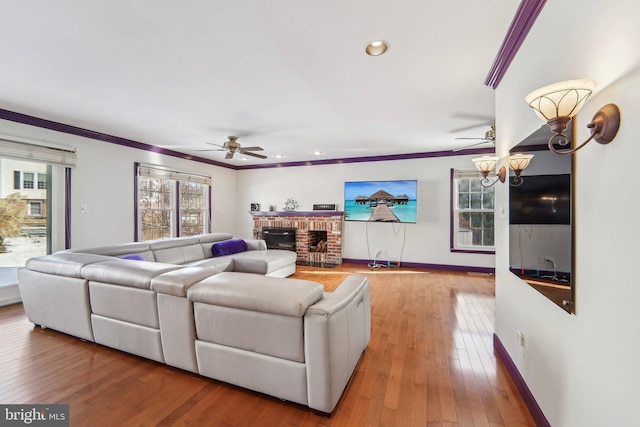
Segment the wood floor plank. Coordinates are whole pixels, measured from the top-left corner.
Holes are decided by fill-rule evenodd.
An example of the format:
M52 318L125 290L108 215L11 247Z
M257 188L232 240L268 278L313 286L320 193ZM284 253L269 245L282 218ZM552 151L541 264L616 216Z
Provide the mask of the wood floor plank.
M293 277L321 282L327 291L335 290L345 277L352 273L366 274L371 285L372 317L371 341L334 413L328 418L305 407L223 383L47 329L41 329L29 323L20 304L0 308L0 403L69 403L72 426L301 426L305 427L362 426L495 427L534 426L534 422L500 359L494 355L493 344L495 299L493 276L455 272L402 269L369 269L365 266L345 265L332 269L300 267Z

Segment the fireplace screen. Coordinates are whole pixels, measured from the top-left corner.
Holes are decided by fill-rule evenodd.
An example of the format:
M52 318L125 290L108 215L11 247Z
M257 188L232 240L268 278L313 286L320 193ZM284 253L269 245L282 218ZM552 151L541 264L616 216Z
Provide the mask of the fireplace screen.
M263 238L265 241L268 249L278 249L296 251L296 228L263 228Z

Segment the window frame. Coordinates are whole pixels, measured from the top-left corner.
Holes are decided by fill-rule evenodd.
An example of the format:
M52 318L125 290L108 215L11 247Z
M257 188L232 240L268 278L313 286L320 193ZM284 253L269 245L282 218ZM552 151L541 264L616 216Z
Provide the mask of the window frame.
M32 190L36 189L35 184L36 186L37 178L37 173L33 172L27 172L23 171L22 174L22 189L28 190ZM30 180L27 179L27 176L31 176ZM30 186L27 185L27 183L30 183Z
M179 237L207 233L211 233L211 178L206 176L171 170L162 166L144 164L135 162L134 167L134 207L135 213L134 241L146 241L142 221L144 212L152 209L141 207L141 187L142 179L159 180L166 184L169 192L168 207L156 208L170 213L169 224L169 234L158 237L146 238L147 241L159 238ZM185 198L180 189L181 183L202 186L201 195L201 225L196 232L187 229L182 225L183 205Z
M185 225L185 218L188 214L190 218L193 218L195 212L197 215L197 226L202 229L209 229L208 224L211 222L208 220L209 214L209 201L210 197L208 189L211 187L204 184L187 181L178 181L176 186L177 190L177 225L179 235L192 235L201 233L192 233L185 234L185 229L194 227L191 225ZM185 192L184 188L185 184L190 189L197 188L200 190L196 192ZM195 201L193 196L196 196Z
M43 201L39 200L27 200L27 214L26 216L30 218L43 218L44 216L43 211L43 205L44 205ZM39 213L33 213L32 206L34 205L38 205L39 207Z
M495 221L496 217L495 194L495 188L491 187L494 191L494 204L493 209L470 209L462 210L458 208L458 202L459 188L458 181L463 178L468 179L475 178L482 179L482 175L477 171L456 170L452 168L450 171L450 251L456 253L492 254L495 254ZM456 223L458 220L460 212L493 212L494 234L494 245L490 246L470 245L472 246L462 246L457 243L457 227Z

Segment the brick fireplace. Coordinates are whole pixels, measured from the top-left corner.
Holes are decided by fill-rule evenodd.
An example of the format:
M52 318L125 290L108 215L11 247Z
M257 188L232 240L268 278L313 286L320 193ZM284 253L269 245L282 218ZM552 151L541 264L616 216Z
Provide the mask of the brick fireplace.
M334 266L342 263L342 234L343 212L333 211L317 211L297 212L284 211L286 212L249 212L253 217L253 232L254 238L264 238L263 229L295 229L295 248L297 255L297 263L311 265L323 265Z

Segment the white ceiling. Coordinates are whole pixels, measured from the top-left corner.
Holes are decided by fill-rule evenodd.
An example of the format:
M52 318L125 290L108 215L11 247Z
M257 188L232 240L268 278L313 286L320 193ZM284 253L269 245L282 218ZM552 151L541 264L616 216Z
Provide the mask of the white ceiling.
M70 0L3 0L0 17L0 108L236 165L244 165L451 150L476 141L454 140L458 137L481 137L493 122L494 93L483 83L518 6L518 0L337 0L322 1L300 0L134 0L84 1ZM261 146L269 159L261 160L237 155L230 161L224 160L224 151L193 152L211 147L204 142L223 144L228 135L237 135L242 146ZM365 54L366 44L375 39L385 39L391 46L385 55L373 58Z

